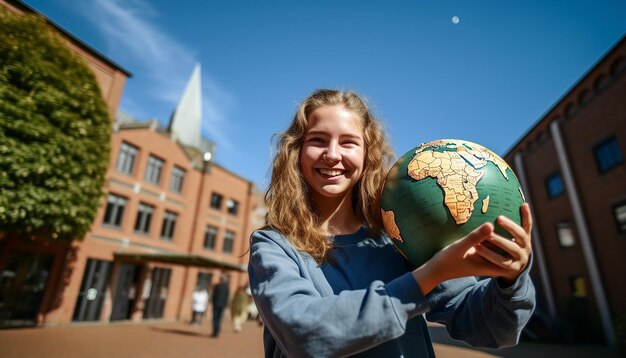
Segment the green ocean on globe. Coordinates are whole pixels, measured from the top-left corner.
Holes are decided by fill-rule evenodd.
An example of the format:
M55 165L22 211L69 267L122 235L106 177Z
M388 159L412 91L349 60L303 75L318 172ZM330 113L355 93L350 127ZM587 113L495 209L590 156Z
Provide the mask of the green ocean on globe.
M403 155L395 164L390 171L385 182L381 203L381 210L386 231L394 244L414 265L419 266L423 264L442 248L466 235L477 227L486 222L494 223L497 233L505 237L512 237L508 232L494 222L499 215L504 215L521 225L520 205L525 201L518 179L505 161L487 148L471 142L452 139L443 139L422 144Z

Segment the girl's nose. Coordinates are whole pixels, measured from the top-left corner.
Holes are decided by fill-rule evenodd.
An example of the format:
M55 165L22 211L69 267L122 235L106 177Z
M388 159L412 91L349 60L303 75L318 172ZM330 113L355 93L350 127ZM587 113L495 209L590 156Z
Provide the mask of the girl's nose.
M339 149L337 146L338 145L330 144L323 155L323 159L329 162L335 162L341 160L341 155Z

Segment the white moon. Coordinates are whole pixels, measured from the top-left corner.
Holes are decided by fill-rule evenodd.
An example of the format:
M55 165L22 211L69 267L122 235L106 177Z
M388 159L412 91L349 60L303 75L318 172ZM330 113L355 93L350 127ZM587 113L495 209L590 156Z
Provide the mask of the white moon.
M455 23L455 25L459 23L460 22L460 18L457 16L453 16L451 20L454 25Z

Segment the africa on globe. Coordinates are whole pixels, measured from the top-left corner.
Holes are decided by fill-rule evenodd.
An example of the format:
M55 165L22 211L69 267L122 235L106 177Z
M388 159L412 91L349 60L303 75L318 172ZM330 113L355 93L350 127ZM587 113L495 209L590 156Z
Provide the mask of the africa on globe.
M512 237L508 232L496 224L495 220L500 215L506 216L521 225L520 205L525 201L519 181L508 164L504 160L487 148L472 142L454 139L441 139L422 144L403 155L390 170L385 182L381 200L381 211L385 229L394 244L405 257L416 266L420 266L428 260L441 249L466 235L485 222L493 222L497 233L504 237Z

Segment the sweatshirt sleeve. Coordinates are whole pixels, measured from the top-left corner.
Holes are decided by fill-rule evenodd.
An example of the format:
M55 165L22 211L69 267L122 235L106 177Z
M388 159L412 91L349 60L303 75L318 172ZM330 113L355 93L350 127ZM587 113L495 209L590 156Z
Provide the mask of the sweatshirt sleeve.
M535 308L535 290L529 276L530 264L513 284L507 287L501 287L497 280L488 278L479 280L473 277L469 277L447 281L441 284L427 296L432 310L426 315L428 320L444 324L452 338L464 341L474 347L497 348L517 345L522 330L530 318Z
M282 238L264 231L256 231L252 237L248 270L253 297L265 324L282 352L287 356L310 357L336 357L354 354L400 336L404 333L408 319L427 311L429 305L410 272L403 275L385 285L382 281L373 281L367 289L346 291L336 294L321 295L315 285L315 279L305 267L304 257Z

